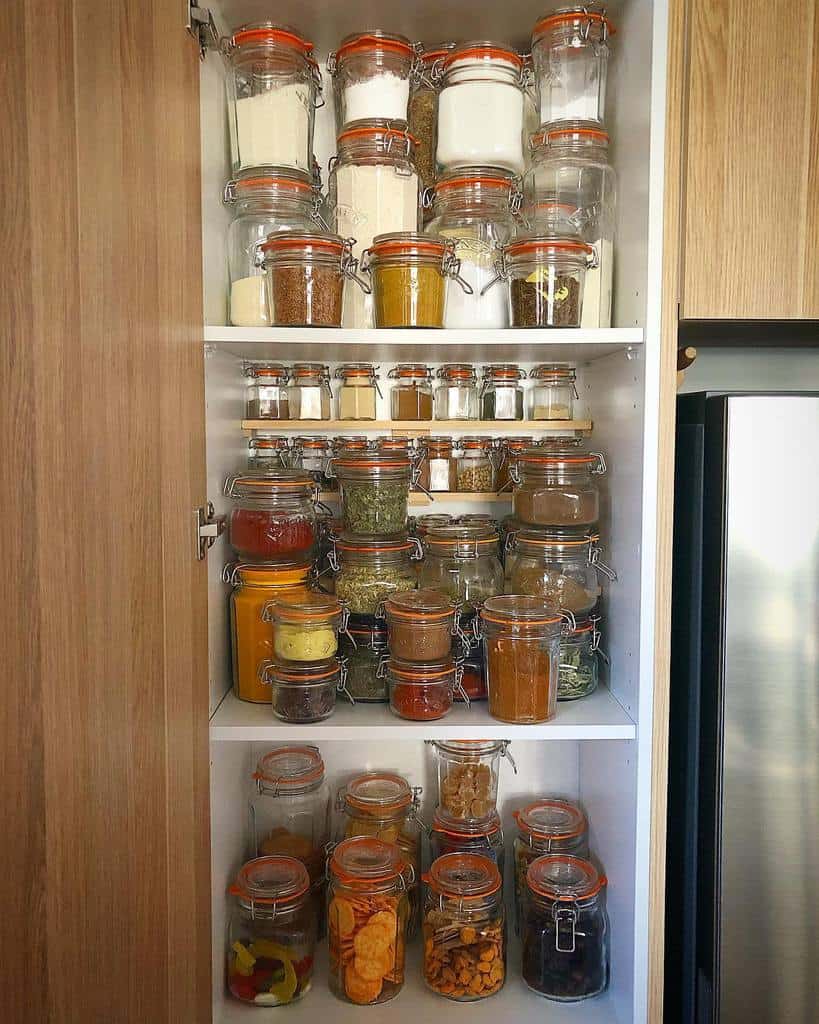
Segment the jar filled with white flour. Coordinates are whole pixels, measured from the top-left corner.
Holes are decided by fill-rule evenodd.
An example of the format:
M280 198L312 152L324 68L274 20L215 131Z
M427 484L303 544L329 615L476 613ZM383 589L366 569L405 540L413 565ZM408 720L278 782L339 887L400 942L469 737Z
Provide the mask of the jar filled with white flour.
M524 128L524 61L514 50L492 42L481 41L462 44L451 51L444 60L442 87L438 107L437 163L443 170L472 165L487 165L501 167L518 174L524 170L523 140Z
M420 184L414 161L414 141L407 131L406 122L375 118L352 122L337 138L338 153L330 168L328 195L336 232L354 240L353 254L358 260L377 235L395 232L418 232L420 212ZM356 287L346 287L344 299L343 327L364 328L373 327L372 298Z
M485 288L496 276L495 264L498 257L498 248L511 240L515 232L515 215L520 199L518 180L512 173L501 168L483 167L466 167L442 173L435 189L433 203L433 217L427 231L455 240L455 253L461 264L460 275L471 285L472 293L468 295L455 281L447 280L447 296L444 326L448 328L480 328L503 329L509 326L508 301L502 288Z
M226 80L233 173L245 168L266 165L289 167L311 173L314 117L321 90L320 72L313 56L313 44L290 28L263 22L243 26L221 42L228 64Z
M415 46L407 37L374 30L369 30L344 37L337 51L329 55L327 66L333 78L337 132L341 132L350 122L372 118L407 120L411 76L415 62Z

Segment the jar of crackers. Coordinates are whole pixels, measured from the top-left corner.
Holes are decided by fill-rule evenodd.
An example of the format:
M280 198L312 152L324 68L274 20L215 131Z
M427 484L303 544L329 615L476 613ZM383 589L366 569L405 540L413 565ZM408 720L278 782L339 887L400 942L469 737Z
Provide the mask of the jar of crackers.
M456 1001L474 1001L492 996L503 987L506 974L506 934L501 875L496 865L480 854L452 853L437 858L424 878L427 885L423 919L424 955L424 975L427 985L434 991Z
M328 882L329 986L334 995L345 1001L360 1005L384 1003L396 996L403 986L409 904L408 889L414 878L412 868L403 858L397 846L368 836L361 836L341 841L333 851L328 866Z

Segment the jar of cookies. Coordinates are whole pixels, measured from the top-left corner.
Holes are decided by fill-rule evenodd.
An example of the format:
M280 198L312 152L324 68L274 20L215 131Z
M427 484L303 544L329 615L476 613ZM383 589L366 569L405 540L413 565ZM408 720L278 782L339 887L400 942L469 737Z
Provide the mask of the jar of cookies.
M423 922L425 982L434 991L456 1001L473 1001L489 997L503 988L506 970L506 935L501 876L496 865L482 855L451 853L438 858L424 877L427 886Z
M395 997L403 986L407 925L409 913L408 887L414 879L413 872L396 846L369 836L362 836L344 840L335 847L328 864L329 988L339 999L359 1005L384 1003Z
M438 814L448 823L461 823L467 821L484 821L496 812L499 765L501 757L508 757L514 769L514 762L508 752L508 740L447 740L443 741L430 741L436 757L439 801Z

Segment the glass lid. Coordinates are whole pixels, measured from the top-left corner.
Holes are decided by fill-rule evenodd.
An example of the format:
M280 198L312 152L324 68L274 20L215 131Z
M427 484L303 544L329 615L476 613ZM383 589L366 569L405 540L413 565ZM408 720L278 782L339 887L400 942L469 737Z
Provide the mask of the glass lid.
M547 798L535 801L515 812L514 816L520 830L538 839L550 839L567 840L583 835L587 829L586 817L579 807L567 800Z
M310 882L308 872L302 863L294 858L284 856L270 855L256 858L244 864L238 873L234 884L230 886L229 892L238 898L242 904L278 904L293 901L304 895L309 889Z
M345 802L355 809L375 814L390 813L410 806L413 799L413 793L406 779L396 773L382 772L368 772L356 776L348 782L344 796Z
M528 868L526 879L528 887L534 892L551 899L563 901L571 901L590 898L598 893L607 883L606 877L600 874L591 862L577 857L558 855L550 855L535 859Z
M324 777L325 766L317 747L304 745L280 747L270 752L259 759L253 779L287 792L310 786Z
M489 859L480 855L456 852L443 855L435 860L424 880L432 891L440 895L465 899L480 899L485 898L499 891L501 887L501 878L497 866Z

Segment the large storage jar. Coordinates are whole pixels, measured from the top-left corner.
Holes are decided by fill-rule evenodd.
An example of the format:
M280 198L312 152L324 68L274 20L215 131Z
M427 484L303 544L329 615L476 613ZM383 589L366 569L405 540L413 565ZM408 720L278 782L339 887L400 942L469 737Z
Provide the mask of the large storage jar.
M317 531L315 510L312 502L313 482L299 470L280 469L263 473L247 473L227 478L224 494L233 500L233 506L229 518L229 542L239 556L247 561L289 563L312 557L315 549Z
M503 592L503 572L499 559L497 530L492 527L477 525L447 525L428 529L425 539L425 556L420 575L420 586L439 591L460 605L464 612L474 611L486 598Z
M524 524L535 526L593 526L599 519L599 489L595 477L605 472L606 464L602 454L587 451L581 442L555 443L551 445L533 448L519 454L513 472L514 491L513 500L513 514Z
M335 592L348 608L351 614L361 616L375 616L380 604L393 593L407 591L417 586L418 576L410 560L419 556L418 542L405 536L394 539L373 540L357 538L344 534L335 542L330 564L336 572Z
M342 41L337 51L331 53L328 59L328 69L333 77L337 133L353 122L375 118L407 121L412 71L415 63L415 48L407 37L376 30L349 34Z
M601 566L597 559L597 550L594 537L583 531L550 528L545 530L522 529L516 533L513 541L516 557L509 587L509 593L539 596L546 601L578 616L588 614L595 606L601 593L598 570Z

